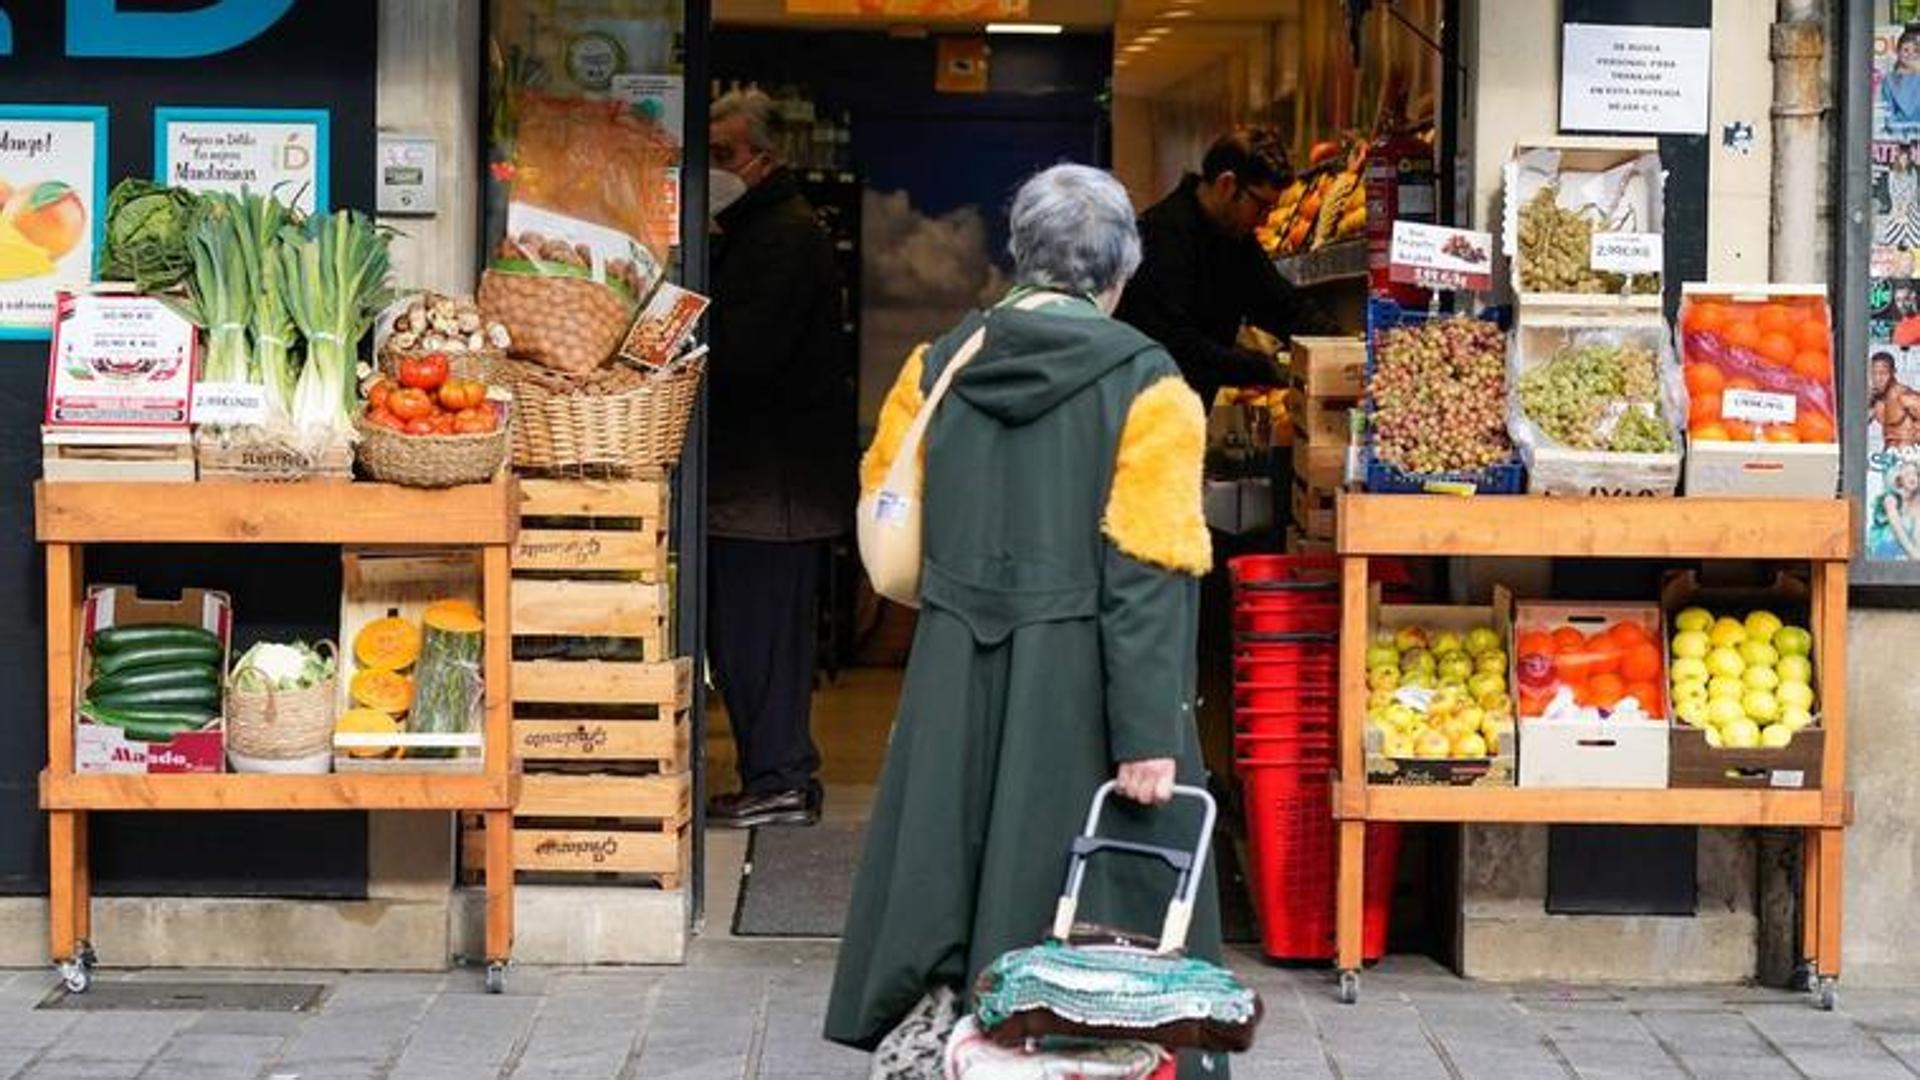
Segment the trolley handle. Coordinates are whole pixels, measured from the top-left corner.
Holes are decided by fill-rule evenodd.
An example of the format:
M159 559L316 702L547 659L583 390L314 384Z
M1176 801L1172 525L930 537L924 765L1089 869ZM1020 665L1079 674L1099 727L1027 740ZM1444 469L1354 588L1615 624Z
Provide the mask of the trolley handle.
M1098 852L1111 852L1161 860L1178 874L1174 897L1170 899L1156 949L1160 953L1172 953L1184 949L1218 813L1216 801L1204 787L1176 784L1173 797L1199 800L1204 806L1203 822L1193 851L1098 837L1098 826L1107 802L1117 785L1109 779L1095 792L1082 833L1071 844L1067 879L1056 909L1052 937L1058 941L1069 941L1077 913L1080 892L1084 882L1087 859Z

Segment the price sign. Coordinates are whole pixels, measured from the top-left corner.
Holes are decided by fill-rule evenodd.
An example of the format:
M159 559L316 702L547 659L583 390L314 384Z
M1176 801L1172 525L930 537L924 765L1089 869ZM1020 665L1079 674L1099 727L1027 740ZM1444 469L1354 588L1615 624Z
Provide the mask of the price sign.
M193 389L193 418L196 423L218 427L264 425L269 418L265 387L251 384L197 382Z
M1741 389L1725 390L1722 403L1722 418L1761 424L1794 424L1797 416L1797 398L1793 395Z
M49 366L46 424L52 427L186 427L189 422L198 339L193 325L156 298L138 295L61 292L57 298Z
M1485 291L1491 286L1491 263L1492 240L1490 233L1399 221L1393 227L1389 259L1389 277L1392 282L1434 289Z
M1657 233L1617 232L1594 233L1591 239L1590 264L1594 270L1627 275L1645 275L1662 273L1664 261L1663 237Z

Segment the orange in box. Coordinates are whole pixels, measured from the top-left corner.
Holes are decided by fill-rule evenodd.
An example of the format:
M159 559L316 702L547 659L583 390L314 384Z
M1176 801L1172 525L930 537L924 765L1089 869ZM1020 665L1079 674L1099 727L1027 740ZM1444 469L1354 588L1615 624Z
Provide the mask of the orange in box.
M1513 682L1520 717L1540 716L1561 689L1571 690L1575 703L1610 713L1629 697L1634 697L1649 716L1662 719L1666 714L1664 653L1661 616L1658 606L1625 603L1553 604L1522 603L1516 615Z

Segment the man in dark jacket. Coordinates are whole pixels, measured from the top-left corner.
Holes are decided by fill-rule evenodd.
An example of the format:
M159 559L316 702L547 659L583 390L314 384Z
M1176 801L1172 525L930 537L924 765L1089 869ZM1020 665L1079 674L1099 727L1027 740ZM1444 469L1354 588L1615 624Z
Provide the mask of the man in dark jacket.
M1271 213L1293 175L1277 135L1265 129L1241 129L1219 138L1205 156L1200 176L1189 175L1174 192L1145 212L1139 222L1145 262L1126 290L1116 315L1166 346L1191 386L1209 407L1220 388L1269 386L1282 381L1275 357L1236 345L1242 323L1250 323L1284 340L1298 334L1338 333L1338 327L1315 305L1297 293L1279 274L1253 234Z
M810 732L810 696L814 672L817 593L829 541L850 525L854 472L853 388L845 364L842 302L832 245L797 183L774 153L778 119L771 101L758 91L727 94L712 108L711 162L738 196L714 215L718 231L712 266L710 421L708 440L709 654L738 748L742 790L709 803L709 823L725 827L816 822L820 807L819 756Z

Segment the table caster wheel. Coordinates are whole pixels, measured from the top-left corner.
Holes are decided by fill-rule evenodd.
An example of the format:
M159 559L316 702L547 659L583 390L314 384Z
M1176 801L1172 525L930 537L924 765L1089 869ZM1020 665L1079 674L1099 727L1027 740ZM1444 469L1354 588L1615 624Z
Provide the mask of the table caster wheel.
M1788 987L1791 992L1811 993L1815 990L1817 981L1812 963L1804 960L1795 965L1790 977Z
M76 959L80 964L90 970L97 967L97 954L91 942L82 940L78 944Z
M1359 991L1360 977L1357 971L1348 970L1339 972L1339 983L1337 995L1340 1003L1348 1005L1356 1004L1359 998Z
M1836 1010L1838 1002L1837 980L1831 977L1822 977L1818 981L1814 994L1815 1005L1820 1011L1831 1012Z
M84 994L90 988L92 976L89 966L78 960L62 961L57 967L63 985L70 994Z
M484 983L485 989L488 994L499 994L504 991L505 971L505 964L500 962L493 962L488 964L485 972Z

